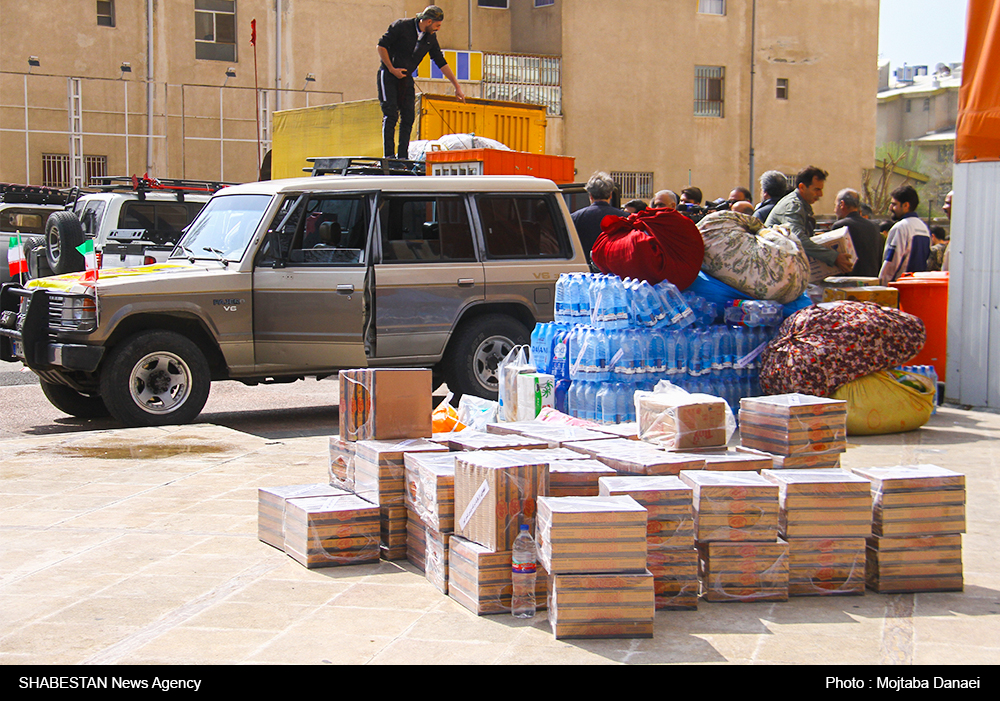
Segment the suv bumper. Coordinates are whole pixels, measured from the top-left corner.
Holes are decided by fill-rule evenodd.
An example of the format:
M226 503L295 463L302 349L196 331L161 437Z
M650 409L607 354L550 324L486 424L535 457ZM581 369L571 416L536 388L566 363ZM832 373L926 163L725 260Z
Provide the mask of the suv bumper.
M26 290L16 285L8 284L0 288L0 360L11 362L23 361L30 369L41 372L54 369L72 371L95 372L104 354L104 347L75 343L58 342L49 327L50 311L49 297L45 289Z

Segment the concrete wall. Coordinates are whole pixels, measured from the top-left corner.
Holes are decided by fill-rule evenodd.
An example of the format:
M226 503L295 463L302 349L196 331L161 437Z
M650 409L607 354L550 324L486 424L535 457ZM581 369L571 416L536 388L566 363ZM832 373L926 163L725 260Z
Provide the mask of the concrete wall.
M860 187L861 170L871 164L874 150L878 0L761 0L729 3L727 16L699 15L696 0L638 0L625 4L580 0L559 0L551 7L535 8L532 0L510 0L509 10L480 8L474 0L439 0L447 16L438 39L445 49L477 50L561 55L564 115L549 142L555 153L575 156L581 180L597 169L654 172L654 187L680 189L692 182L710 198L725 196L735 185L750 185L750 131L753 126L754 176L774 167L790 174L812 163L831 171L826 194L816 210L832 212L833 192L842 187ZM193 0L153 0L153 120L146 122L146 0L117 0L116 28L97 27L93 3L0 0L0 16L5 27L24 25L29 31L5 33L0 49L0 180L40 182L41 153L68 153L67 75L84 77L84 152L108 156L110 174L147 171L158 177L254 179L258 156L253 48L249 46L250 19L257 19L257 82L263 93L263 139L268 138L268 111L375 97L376 43L391 21L420 12L427 0L239 0L237 4L237 61L195 60ZM723 118L693 116L694 66L725 67L725 112ZM790 80L789 100L775 100L775 79ZM452 92L447 81L420 81L425 92ZM28 94L29 147L26 167L24 138L25 82ZM27 76L26 56L37 55L43 64ZM128 152L125 148L125 91L128 95ZM120 63L130 61L133 71L121 80ZM751 121L751 64L755 69ZM752 34L752 9L756 5L756 34ZM237 76L226 80L225 72L231 65ZM751 63L751 40L757 46Z

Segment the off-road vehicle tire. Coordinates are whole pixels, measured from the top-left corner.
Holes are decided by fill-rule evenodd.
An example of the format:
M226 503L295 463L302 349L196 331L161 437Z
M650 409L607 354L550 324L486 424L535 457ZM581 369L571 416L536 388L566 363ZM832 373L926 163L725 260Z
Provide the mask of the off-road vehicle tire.
M83 270L85 265L83 255L76 249L85 241L85 235L81 223L76 214L67 210L55 212L48 217L45 230L46 257L49 266L55 275L60 275Z
M197 417L207 401L210 387L210 369L204 355L197 345L185 336L169 331L145 331L131 336L115 347L104 361L100 379L101 395L111 415L127 427L152 426L189 423Z
M443 368L449 390L454 393L456 399L466 394L497 400L499 387L498 383L497 366L514 346L529 343L529 333L521 323L512 317L500 314L492 314L474 318L461 326L453 337L443 360Z
M50 383L41 379L40 383L43 393L53 406L65 413L78 418L86 419L103 418L109 416L109 412L100 395L88 395L80 393L68 386Z

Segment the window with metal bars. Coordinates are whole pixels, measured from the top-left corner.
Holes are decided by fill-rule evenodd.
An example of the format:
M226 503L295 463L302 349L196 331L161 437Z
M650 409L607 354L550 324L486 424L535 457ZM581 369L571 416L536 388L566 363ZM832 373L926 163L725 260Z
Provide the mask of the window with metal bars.
M483 54L483 96L487 99L521 102L546 106L548 114L561 115L561 58L556 56L548 56L513 54Z
M694 116L724 117L724 67L718 66L696 66L694 82Z
M69 154L42 154L42 185L48 187L66 188L71 186L72 182L71 162ZM84 156L84 185L90 185L96 183L96 178L108 176L108 156Z
M636 199L641 199L648 202L653 197L653 172L628 172L614 171L609 174L619 190L621 201Z

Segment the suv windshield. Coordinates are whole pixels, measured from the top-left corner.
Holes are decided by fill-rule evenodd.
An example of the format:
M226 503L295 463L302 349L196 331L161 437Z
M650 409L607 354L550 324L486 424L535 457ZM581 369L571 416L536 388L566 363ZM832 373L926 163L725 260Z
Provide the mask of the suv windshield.
M188 228L171 257L219 258L234 261L241 259L271 200L269 195L217 195L212 198Z

